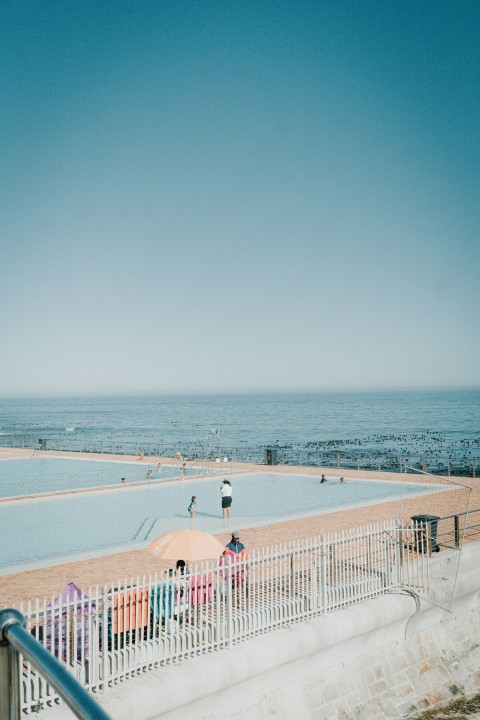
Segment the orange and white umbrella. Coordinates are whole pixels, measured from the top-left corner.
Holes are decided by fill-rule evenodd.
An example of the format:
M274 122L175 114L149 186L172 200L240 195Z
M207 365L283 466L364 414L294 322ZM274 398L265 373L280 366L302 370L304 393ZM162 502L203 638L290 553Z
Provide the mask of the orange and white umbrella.
M189 562L219 558L225 550L224 545L218 541L215 537L203 531L194 529L187 529L183 530L175 531L165 533L152 542L150 546L147 548L150 553L161 559L177 560L182 559Z

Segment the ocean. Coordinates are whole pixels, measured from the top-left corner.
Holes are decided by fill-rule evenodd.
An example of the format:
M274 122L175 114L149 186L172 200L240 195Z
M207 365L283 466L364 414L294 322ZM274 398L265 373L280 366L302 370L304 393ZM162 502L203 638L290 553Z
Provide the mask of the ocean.
M300 452L304 464L334 460L338 455L364 467L368 459L385 467L403 458L412 463L424 458L439 465L438 471L445 471L449 463L470 474L480 455L480 389L461 389L335 392L141 396L137 397L81 397L0 399L0 445L22 444L36 448L40 439L46 440L49 448L110 450L129 445L156 453L177 449L197 458L208 452L255 460L262 457L266 447L277 448L279 462L293 462Z

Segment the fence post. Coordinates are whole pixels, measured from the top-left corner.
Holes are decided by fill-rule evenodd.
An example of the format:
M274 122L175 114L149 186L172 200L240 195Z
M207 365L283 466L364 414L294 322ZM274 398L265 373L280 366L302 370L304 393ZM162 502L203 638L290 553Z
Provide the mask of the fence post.
M233 644L233 612L232 573L231 561L227 558L226 570L225 574L226 584L226 625L227 645L230 649Z
M455 547L458 548L460 547L460 532L459 519L458 515L454 515L454 531L455 543Z
M332 543L328 543L328 576L329 584L333 590L337 582L336 550L336 546Z
M107 589L106 583L104 584L102 590L102 611L101 634L102 656L102 668L103 684L102 689L105 691L108 687L109 680L108 673L108 641L109 641L108 624ZM113 616L112 618L112 626L113 624Z
M397 575L396 582L397 586L401 586L402 582L403 566L403 524L401 520L397 518L395 522L395 562L397 571Z
M289 585L289 593L290 599L294 597L295 593L295 586L294 563L294 554L295 553L291 552L289 558L290 558L290 562Z
M15 649L4 636L3 632L6 627L13 622L19 623L25 626L25 621L22 615L16 610L4 610L0 630L0 718L3 720L20 720L21 716L20 689L20 676L19 657Z
M391 553L390 551L391 539L388 534L384 542L385 554L385 587L386 589L390 588L392 583L391 562Z
M311 606L312 610L316 610L318 605L318 570L317 565L316 558L314 554L312 554L311 559L311 584L312 604ZM309 610L308 605L305 605L307 611Z
M320 543L320 566L319 570L320 592L319 603L320 609L323 614L326 614L327 610L327 552L325 536L322 534L319 539Z

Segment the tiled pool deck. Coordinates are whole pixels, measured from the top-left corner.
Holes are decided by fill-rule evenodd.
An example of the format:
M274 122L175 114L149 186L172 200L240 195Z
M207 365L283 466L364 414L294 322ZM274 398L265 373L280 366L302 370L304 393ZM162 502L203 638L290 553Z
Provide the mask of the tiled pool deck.
M277 544L326 532L340 530L401 516L407 518L419 513L445 516L466 511L469 493L469 510L480 508L480 480L469 478L451 478L452 482L471 487L471 492L461 489L457 492L436 493L404 500L402 506L398 500L368 505L295 520L286 521L241 530L241 540L249 550L264 546ZM166 569L172 562L160 562L144 549L107 555L0 576L0 606L4 607L40 597L58 594L71 580L84 589L125 578L134 578ZM235 464L233 470L318 475L323 472L328 477L344 476L347 482L349 477L360 477L368 479L398 481L403 477L396 473L374 472L316 467L270 466L247 464ZM31 451L0 448L1 458L11 458L31 455ZM233 518L217 536L222 543L229 542L231 529L236 529L233 505ZM405 480L413 482L430 481L418 474L407 475ZM161 461L169 462L167 458L145 458L145 465ZM138 461L137 457L115 457L127 461ZM112 459L112 457L97 455L98 459ZM80 453L72 453L71 457L81 457ZM56 454L47 451L42 453L46 456ZM70 454L62 453L64 457Z

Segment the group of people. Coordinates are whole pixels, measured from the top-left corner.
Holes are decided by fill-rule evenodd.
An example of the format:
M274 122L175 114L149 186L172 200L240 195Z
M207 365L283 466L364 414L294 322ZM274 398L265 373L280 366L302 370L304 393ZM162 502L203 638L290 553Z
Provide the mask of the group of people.
M232 494L232 487L231 483L228 479L224 479L220 487L222 514L223 519L231 518ZM192 518L194 518L198 497L193 495L187 510Z
M193 586L187 572L187 563L182 559L178 559L175 568L168 571L168 581L163 583L159 595L154 595L152 599L153 603L156 607L158 621L163 625L167 623L182 624L194 605L201 604L198 595L199 587L195 584ZM232 591L236 592L245 582L245 570L242 564L235 565L236 561L248 560L248 553L244 545L240 540L238 531L234 531L222 555L219 559L219 565L223 566L228 562L234 563L231 578ZM205 573L205 578L200 584L203 590L203 582L208 583L207 594L211 600L213 573ZM197 593L190 598L192 587L196 587Z

